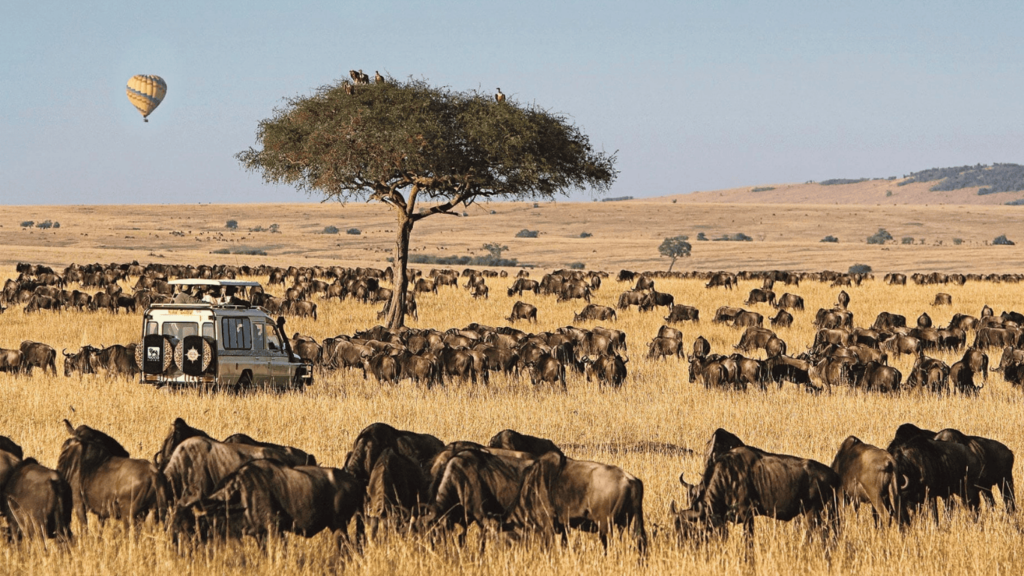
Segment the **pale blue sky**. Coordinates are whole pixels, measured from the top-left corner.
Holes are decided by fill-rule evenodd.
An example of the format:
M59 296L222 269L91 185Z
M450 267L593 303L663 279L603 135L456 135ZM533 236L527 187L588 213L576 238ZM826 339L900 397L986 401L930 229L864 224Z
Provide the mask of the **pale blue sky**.
M736 2L262 2L74 2L5 0L0 18L0 203L173 203L307 200L291 188L271 187L242 170L232 155L253 144L255 126L282 100L345 76L350 68L420 77L458 89L501 87L509 96L570 114L598 147L619 152L621 174L610 195L647 196L750 185L835 178L886 177L931 167L994 162L1024 162L1023 2ZM167 97L146 125L124 95L125 82L134 74L160 74L169 86Z

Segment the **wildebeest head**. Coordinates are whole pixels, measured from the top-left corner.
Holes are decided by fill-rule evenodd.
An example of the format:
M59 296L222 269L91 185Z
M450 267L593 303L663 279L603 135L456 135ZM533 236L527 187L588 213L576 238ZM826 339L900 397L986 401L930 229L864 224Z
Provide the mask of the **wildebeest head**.
M82 374L93 374L91 358L97 351L94 347L86 345L81 348L77 353L73 354L66 353L66 349L62 351L65 358L64 365L64 373L65 377L69 377L75 372Z
M180 443L189 438L198 436L206 438L211 438L208 434L203 431L188 425L181 417L175 419L172 425L172 430L163 443L160 450L154 456L153 460L159 470L163 471L174 451Z

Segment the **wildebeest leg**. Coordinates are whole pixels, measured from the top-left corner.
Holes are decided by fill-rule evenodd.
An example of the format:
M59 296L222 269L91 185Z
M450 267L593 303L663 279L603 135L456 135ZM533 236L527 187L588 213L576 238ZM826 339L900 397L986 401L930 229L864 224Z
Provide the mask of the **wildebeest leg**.
M996 503L991 487L979 487L979 494L990 507L994 508Z
M1006 512L1011 514L1015 512L1015 495L1014 482L1012 477L1008 477L998 486L1003 499Z

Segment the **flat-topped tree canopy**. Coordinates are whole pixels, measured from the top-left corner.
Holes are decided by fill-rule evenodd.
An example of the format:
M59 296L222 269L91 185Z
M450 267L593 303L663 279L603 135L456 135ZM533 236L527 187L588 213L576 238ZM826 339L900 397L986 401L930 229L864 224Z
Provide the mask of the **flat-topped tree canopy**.
M457 215L453 210L481 199L517 200L547 198L576 189L604 193L615 179L615 155L593 150L588 137L563 114L556 114L532 104L521 104L514 101L495 102L492 96L478 91L457 91L415 79L400 81L389 78L383 83L353 85L343 81L320 88L312 95L289 98L256 128L258 148L250 148L236 156L247 169L261 173L266 182L295 185L301 191L343 201L363 200L384 202L395 211L398 225L395 265L395 289L388 305L388 326L399 327L404 323L409 238L414 222L437 213ZM418 211L416 203L426 199L432 204Z

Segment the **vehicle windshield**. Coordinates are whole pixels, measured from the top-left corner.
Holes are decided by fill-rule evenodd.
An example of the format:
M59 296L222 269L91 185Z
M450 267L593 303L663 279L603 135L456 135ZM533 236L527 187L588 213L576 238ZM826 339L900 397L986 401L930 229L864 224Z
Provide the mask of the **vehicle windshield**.
M188 336L193 336L198 334L198 323L192 322L164 322L162 326L162 334L180 340Z

